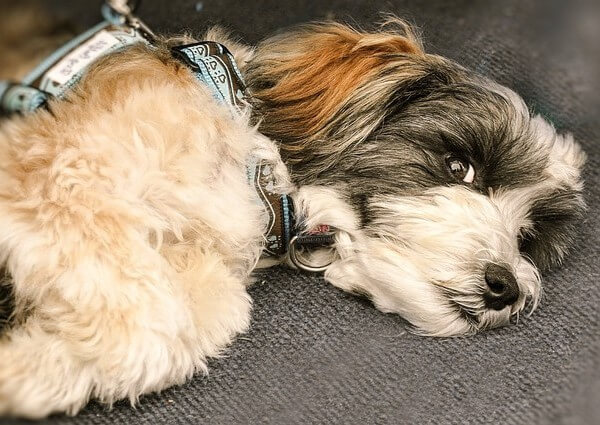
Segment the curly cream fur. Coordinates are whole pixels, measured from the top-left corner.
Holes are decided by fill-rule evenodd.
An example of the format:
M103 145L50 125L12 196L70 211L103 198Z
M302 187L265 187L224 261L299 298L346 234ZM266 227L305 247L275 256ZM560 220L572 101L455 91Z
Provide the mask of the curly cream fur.
M38 418L60 410L74 414L92 397L109 404L123 397L135 402L139 395L182 383L196 371L206 369L206 357L218 355L235 335L248 329L251 301L245 289L262 247L262 211L255 203L245 175L246 160L251 154L275 163L280 160L275 145L248 125L247 115L239 115L214 100L208 88L200 85L188 69L170 57L167 50L138 46L99 60L65 101L51 102L49 110L4 121L0 129L0 251L8 272L12 275L17 317L22 324L8 331L0 341L0 413ZM282 163L275 166L283 186L287 180Z

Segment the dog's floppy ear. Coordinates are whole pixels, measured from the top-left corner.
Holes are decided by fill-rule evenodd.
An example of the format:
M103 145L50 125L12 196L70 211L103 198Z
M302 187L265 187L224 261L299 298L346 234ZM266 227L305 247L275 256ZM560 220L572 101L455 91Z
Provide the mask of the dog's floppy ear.
M531 228L522 234L519 241L519 250L527 255L540 270L545 270L560 264L565 255L573 245L578 226L583 219L586 208L585 202L580 191L566 186L551 190L536 199L529 212L529 218L533 224Z
M583 188L583 181L581 175L586 159L586 155L571 134L558 134L553 126L539 115L531 119L532 134L541 147L548 150L548 160L546 168L545 190L534 201L529 212L529 218L533 226L523 234L520 242L521 250L527 254L539 269L547 269L560 264L565 254L573 244L578 226L584 216L587 207L582 194Z
M305 25L297 29L266 40L258 48L255 56L246 71L251 93L257 101L257 108L263 115L262 131L283 143L282 150L302 151L307 138L313 138L323 131L352 95L365 81L372 80L383 71L383 67L393 57L424 55L420 43L408 26L400 21L394 21L396 30L385 26L376 33L363 32L338 23L322 23ZM374 106L380 100L373 99Z

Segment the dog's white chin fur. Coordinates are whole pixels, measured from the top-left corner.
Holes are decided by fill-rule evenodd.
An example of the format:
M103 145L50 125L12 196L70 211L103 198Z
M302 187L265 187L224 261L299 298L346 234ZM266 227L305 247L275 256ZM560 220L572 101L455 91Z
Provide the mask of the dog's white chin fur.
M527 298L538 300L540 281L536 268L519 254L516 235L506 228L506 219L491 199L458 186L429 190L420 196L403 199L390 199L383 197L373 205L386 211L379 216L386 217L373 225L377 234L360 233L341 241L340 257L327 271L326 278L334 284L346 290L367 293L381 311L398 313L415 325L420 333L438 336L448 336L470 334L482 329L507 323L511 314L521 310ZM517 303L498 312L486 308L482 296L485 291L484 271L489 263L506 264L517 278L522 296ZM474 319L470 321L460 309L469 313Z
M373 207L384 209L386 214L377 215L384 218L367 229L359 229L356 216L335 193L335 189L314 186L300 188L297 199L298 207L310 219L308 225L315 227L323 217L339 225L335 253L324 250L312 254L307 261L314 264L325 264L332 261L325 274L326 280L346 291L367 295L380 310L399 314L413 324L419 333L438 336L450 336L471 334L481 329L506 324L512 315L522 310L528 299L536 306L540 291L540 279L536 268L518 252L516 230L507 228L507 219L496 201L459 186L432 189L419 196L396 199L382 197L374 203ZM485 290L484 269L488 263L504 264L510 267L518 282L522 294L517 303L500 311L489 310L484 305L482 295ZM477 320L466 317L457 304L472 315ZM320 198L324 205L316 204ZM320 213L312 214L311 209Z

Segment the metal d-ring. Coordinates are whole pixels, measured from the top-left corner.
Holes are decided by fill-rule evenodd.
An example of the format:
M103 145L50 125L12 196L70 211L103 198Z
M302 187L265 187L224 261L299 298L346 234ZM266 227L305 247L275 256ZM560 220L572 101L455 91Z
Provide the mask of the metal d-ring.
M313 266L304 262L297 249L296 244L298 237L297 235L291 239L289 243L288 254L291 261L297 268L307 272L316 273L323 272L333 263L331 262L325 265L317 266Z

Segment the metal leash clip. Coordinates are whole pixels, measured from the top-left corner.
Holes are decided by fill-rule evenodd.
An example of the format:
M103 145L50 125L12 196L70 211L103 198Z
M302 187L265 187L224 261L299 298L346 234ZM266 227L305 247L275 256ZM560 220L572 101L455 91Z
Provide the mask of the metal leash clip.
M135 11L139 5L140 1L136 2L134 6L130 8L128 0L107 0L102 6L101 10L102 14L106 21L114 24L121 25L125 24L142 34L147 40L151 41L156 40L156 36L150 28L134 14Z
M318 273L323 272L333 263L317 266L310 265L302 256L301 253L301 248L331 248L335 242L335 231L328 226L318 226L321 228L326 227L327 231L321 231L295 235L289 242L288 253L290 261L299 269L311 273Z

